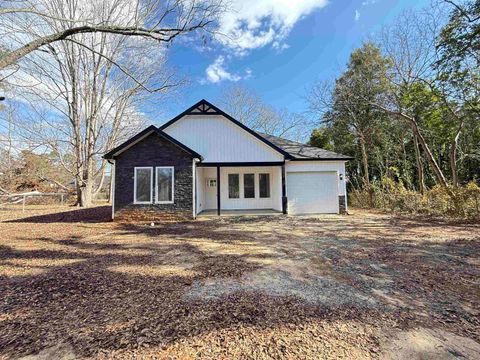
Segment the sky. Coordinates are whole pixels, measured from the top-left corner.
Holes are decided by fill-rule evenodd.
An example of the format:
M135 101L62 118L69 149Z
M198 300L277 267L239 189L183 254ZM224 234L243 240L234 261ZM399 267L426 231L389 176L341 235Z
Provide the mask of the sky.
M227 87L236 84L247 87L260 95L266 103L278 109L284 108L292 112L305 112L308 106L304 98L310 86L318 79L334 79L342 72L352 51L390 22L403 10L428 6L429 0L357 0L351 1L335 0L231 0L234 10L225 13L220 22L220 31L230 36L218 36L204 43L184 41L178 42L170 48L169 64L189 80L189 85L181 89L175 99L162 107L162 112L155 117L154 123L161 124L203 98L216 104Z

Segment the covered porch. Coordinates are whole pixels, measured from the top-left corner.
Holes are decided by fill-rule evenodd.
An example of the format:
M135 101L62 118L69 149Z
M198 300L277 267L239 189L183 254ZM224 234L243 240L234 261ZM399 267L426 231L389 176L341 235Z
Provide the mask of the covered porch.
M286 212L285 166L283 162L268 163L260 162L256 163L197 163L195 167L195 215L200 217L217 216L260 215L278 215Z

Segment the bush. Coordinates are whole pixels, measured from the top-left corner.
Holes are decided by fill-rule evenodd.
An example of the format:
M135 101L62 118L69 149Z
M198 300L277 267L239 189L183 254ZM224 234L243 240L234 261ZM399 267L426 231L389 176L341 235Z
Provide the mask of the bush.
M373 184L369 189L355 189L350 192L349 200L351 205L355 207L366 208L373 208L396 213L421 214L436 216L472 219L480 218L480 188L475 182L471 182L466 185L457 188L451 187L447 189L440 186L436 186L428 191L423 195L415 191L407 190L401 182L396 182L389 178L384 178L381 182Z

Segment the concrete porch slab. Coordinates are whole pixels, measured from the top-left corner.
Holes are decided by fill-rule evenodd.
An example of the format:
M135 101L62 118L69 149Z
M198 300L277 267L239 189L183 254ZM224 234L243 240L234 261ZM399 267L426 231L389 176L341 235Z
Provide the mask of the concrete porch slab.
M280 215L284 214L280 211L270 209L248 209L244 210L221 210L221 216L274 216ZM198 214L197 213L197 217L214 217L218 216L216 208L213 210L205 210Z

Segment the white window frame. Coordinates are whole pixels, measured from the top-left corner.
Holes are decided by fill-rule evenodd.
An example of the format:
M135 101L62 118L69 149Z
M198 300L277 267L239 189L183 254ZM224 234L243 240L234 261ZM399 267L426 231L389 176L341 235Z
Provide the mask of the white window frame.
M259 172L258 175L258 193L259 199L271 199L272 195L272 191L271 184L272 176L270 172ZM261 186L260 181L261 175L268 175L268 192L269 196L267 197L262 197L261 194Z
M242 185L243 181L242 179L243 177L241 172L230 172L232 173L227 173L227 196L228 200L238 201L238 200L242 199ZM238 197L231 198L230 196L229 187L229 175L237 175L239 180L238 183L239 188L238 191Z
M172 166L162 166L158 167L155 167L155 203L158 204L172 204L174 203L175 191L174 192L175 188L174 186L175 182L175 174L174 167ZM172 199L167 201L159 201L158 198L158 169L171 169L172 171Z
M242 185L243 195L243 199L249 200L252 199L257 199L257 193L256 174L253 172L243 172L241 178L242 176ZM245 175L253 175L253 184L254 196L252 197L248 197L248 199L245 195Z
M136 204L152 204L153 202L153 176L154 170L153 172L153 167L143 166L139 166L141 167L134 167L134 196L133 203ZM150 201L137 201L137 193L136 195L137 189L137 170L141 170L142 169L150 169L151 178L150 195Z
M217 179L213 178L208 178L206 182L207 183L207 187L209 187L216 188L217 184ZM216 183L214 184L216 185L212 185L212 182Z

